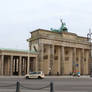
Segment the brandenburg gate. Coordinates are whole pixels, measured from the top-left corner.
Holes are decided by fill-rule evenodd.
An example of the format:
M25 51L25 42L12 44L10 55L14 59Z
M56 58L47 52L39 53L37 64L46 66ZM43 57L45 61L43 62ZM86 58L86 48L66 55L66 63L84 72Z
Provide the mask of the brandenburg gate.
M46 30L42 29L38 29L32 32L31 33L31 38L28 39L29 43L30 50L34 50L33 49L35 46L35 50L38 51L38 70L40 70L44 72L44 73L48 75L48 74L57 75L57 74L62 75L68 75L73 72L80 72L81 75L86 75L90 74L90 62L89 58L90 48L90 44L87 38L88 37L82 37L77 35L77 34L64 31L61 32L57 30L53 31Z

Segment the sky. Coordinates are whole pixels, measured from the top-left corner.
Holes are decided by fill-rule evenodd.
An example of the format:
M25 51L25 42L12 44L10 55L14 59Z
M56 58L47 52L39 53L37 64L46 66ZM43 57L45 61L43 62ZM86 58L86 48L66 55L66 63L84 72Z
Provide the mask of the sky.
M63 19L63 22L65 22L69 32L75 33L80 36L86 37L90 27L92 30L92 0L0 0L0 48L4 48L19 49L28 49L28 44L27 39L31 37L30 31L31 32L39 28L43 29L50 30L50 28L53 28L58 29L61 25L60 19Z

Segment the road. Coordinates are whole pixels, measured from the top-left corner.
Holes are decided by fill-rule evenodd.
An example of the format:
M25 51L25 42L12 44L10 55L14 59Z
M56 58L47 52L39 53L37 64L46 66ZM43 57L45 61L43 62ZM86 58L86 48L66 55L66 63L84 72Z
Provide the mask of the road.
M54 92L91 92L92 90L92 78L47 78L40 80L42 79L33 79L17 78L0 78L0 92L16 92L16 82L19 81L20 81L21 87L21 92L50 92L50 90L49 86L50 82L53 82L54 84ZM43 89L38 89L43 87L47 87ZM33 90L33 89L37 89L38 90Z

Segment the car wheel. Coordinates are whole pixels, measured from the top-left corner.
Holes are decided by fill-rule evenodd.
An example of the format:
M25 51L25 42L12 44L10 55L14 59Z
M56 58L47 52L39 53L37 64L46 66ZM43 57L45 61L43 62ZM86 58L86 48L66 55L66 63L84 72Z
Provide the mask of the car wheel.
M38 76L38 79L42 79L41 76Z
M26 79L29 79L29 76L26 76Z

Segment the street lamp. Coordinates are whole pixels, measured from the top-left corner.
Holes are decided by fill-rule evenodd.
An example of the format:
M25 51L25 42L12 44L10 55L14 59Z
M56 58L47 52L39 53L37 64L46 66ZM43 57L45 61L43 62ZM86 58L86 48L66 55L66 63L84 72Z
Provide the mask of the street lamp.
M89 29L89 34L88 32L87 36L90 46L90 52L89 59L90 57L89 61L90 59L89 63L90 61L89 65L90 63L89 70L90 68L90 73L92 76L92 61L91 63L92 57L92 46L91 41L92 43L92 37L91 39L92 35L91 29Z

